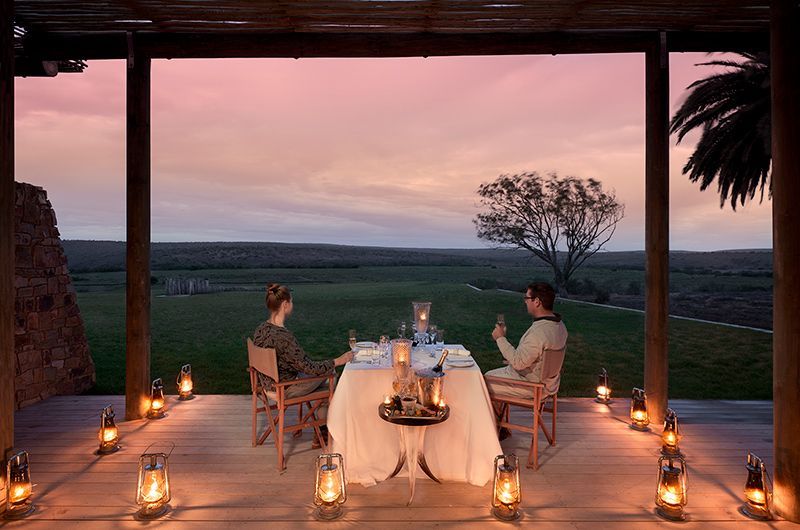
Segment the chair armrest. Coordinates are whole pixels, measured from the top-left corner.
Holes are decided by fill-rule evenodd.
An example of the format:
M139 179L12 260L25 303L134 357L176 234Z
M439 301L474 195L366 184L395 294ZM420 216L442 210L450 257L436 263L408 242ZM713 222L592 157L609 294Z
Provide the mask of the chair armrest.
M275 383L275 387L287 387L295 384L311 382L316 381L322 381L326 379L332 379L334 376L334 374L329 374L327 375L299 378L292 380L283 382Z
M484 380L487 382L494 382L500 384L511 386L515 386L527 388L544 388L544 385L542 383L538 383L494 376L484 376Z

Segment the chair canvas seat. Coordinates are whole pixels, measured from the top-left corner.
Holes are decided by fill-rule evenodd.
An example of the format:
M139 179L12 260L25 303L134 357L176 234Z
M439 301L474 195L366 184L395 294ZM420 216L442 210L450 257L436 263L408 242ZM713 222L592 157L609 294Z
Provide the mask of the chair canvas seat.
M530 393L530 398L508 395L492 391L492 384L487 384L491 402L500 406L500 419L497 426L525 432L532 434L532 438L527 467L538 470L538 434L540 427L551 446L556 444L557 397L558 391L558 385L554 392L548 392L544 384L493 376L485 376L486 383L495 382L506 386L518 388ZM543 353L542 379L546 381L556 377L559 386L562 367L567 346L558 350L546 349ZM530 410L533 415L533 422L532 426L510 423L510 406L521 407ZM551 431L547 429L542 419L542 412L552 413Z

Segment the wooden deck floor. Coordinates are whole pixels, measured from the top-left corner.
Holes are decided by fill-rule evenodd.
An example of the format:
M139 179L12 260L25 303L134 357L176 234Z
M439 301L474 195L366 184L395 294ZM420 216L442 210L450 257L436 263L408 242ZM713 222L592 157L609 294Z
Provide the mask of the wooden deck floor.
M249 396L207 395L185 403L169 399L169 416L157 421L120 422L123 450L102 458L94 454L99 409L111 402L121 414L124 409L122 396L55 397L16 413L16 446L29 450L37 511L25 521L4 523L7 528L45 529L158 528L240 529L307 526L323 526L312 518L313 462L317 452L310 448L310 434L289 444L288 471L278 475L272 442L257 448L250 447ZM557 446L543 447L540 471L523 470L523 524L544 528L648 528L674 525L691 528L797 528L788 522L754 523L738 513L746 473L743 464L747 449L756 452L772 465L771 402L672 401L671 405L678 411L685 436L681 446L688 458L690 486L687 523L668 523L657 518L653 508L659 440L657 433L639 433L627 428L628 400L617 400L608 408L587 399L561 400ZM490 490L459 483L436 484L426 479L419 481L413 506L406 508L407 479L399 477L370 488L351 486L344 518L331 526L404 527L435 526L479 527L508 525L494 520L489 513ZM159 521L144 523L133 520L137 458L147 445L155 441L171 441L177 444L170 460L172 494L171 511ZM503 443L504 450L525 456L530 438L519 433Z

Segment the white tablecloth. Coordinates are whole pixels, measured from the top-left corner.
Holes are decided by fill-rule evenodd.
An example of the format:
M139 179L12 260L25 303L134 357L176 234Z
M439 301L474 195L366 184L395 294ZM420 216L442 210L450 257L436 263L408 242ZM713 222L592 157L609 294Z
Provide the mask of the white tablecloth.
M334 396L329 408L327 424L333 440L333 451L343 455L348 482L369 486L386 479L395 468L400 452L399 426L391 424L378 417L378 407L385 395L392 393L393 370L387 365L374 365L353 362L346 366L336 388ZM492 478L494 457L502 453L496 434L494 417L481 371L477 364L467 368L456 368L445 366L446 377L443 395L451 410L449 419L442 423L428 427L425 435L424 452L428 465L435 476L444 481L460 481L483 487ZM435 360L427 352L415 350L412 357L413 366L417 368L434 366Z

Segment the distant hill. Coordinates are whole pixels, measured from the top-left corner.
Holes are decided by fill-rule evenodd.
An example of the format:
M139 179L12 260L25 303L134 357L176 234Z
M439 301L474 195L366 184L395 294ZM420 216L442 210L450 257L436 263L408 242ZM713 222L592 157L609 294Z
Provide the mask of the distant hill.
M375 247L316 244L298 244L255 242L189 242L185 243L153 243L151 247L152 270L197 269L269 268L299 268L318 267L322 268L370 266L542 266L542 262L534 259L527 251L490 249L434 249ZM670 255L670 265L672 270L725 271L731 272L752 271L772 271L772 251L768 250L739 250L708 252L673 251ZM117 241L63 240L63 244L71 272L122 271L125 267L125 243ZM645 261L643 251L597 253L584 266L643 270Z

